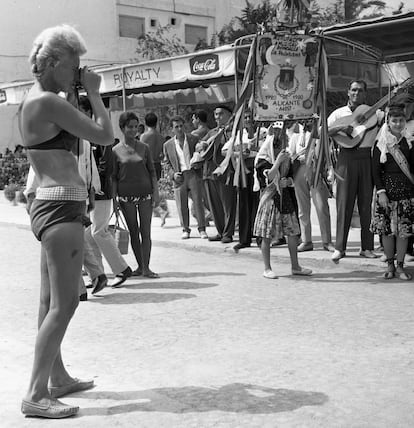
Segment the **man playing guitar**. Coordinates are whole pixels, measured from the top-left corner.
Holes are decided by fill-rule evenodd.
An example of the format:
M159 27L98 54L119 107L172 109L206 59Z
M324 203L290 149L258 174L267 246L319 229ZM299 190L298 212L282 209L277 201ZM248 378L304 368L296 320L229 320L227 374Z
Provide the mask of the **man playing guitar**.
M337 136L342 135L339 153L336 167L337 187L336 197L337 217L335 251L332 256L332 260L337 263L345 254L348 236L355 200L357 200L361 225L361 247L360 256L370 258L378 257L373 251L374 245L374 236L370 231L372 194L373 190L373 182L371 172L371 151L378 128L376 124L356 143L352 142L347 146L343 136L349 135L350 142L353 135L353 128L351 124L359 121L359 117L353 118L348 122L340 119L352 116L357 107L365 103L367 88L366 82L362 80L355 80L350 83L348 91L348 104L333 111L328 118L328 133L335 141ZM366 121L365 116L361 121Z

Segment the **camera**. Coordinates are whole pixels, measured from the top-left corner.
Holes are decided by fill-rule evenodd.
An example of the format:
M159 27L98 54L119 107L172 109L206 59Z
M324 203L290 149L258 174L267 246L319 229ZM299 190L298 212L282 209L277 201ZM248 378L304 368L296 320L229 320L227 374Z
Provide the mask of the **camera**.
M75 88L79 89L83 87L81 81L82 68L78 68L75 73L75 75L74 84Z

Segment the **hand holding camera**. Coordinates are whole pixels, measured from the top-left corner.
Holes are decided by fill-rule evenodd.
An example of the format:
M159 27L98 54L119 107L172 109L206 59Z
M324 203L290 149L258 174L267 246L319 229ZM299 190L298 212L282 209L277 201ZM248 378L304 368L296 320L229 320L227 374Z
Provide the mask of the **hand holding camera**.
M98 93L100 85L101 80L101 76L93 71L89 70L86 66L78 69L76 79L76 86L79 87L84 88L87 93Z

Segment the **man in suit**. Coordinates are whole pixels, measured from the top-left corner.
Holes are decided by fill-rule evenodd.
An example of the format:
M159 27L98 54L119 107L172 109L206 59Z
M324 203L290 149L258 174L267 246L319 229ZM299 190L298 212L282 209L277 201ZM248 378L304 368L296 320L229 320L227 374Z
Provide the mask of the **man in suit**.
M201 171L192 169L190 165L190 161L195 149L198 140L194 135L184 133L184 119L180 116L175 116L170 120L170 124L174 137L165 142L163 150L165 162L171 167L172 173L172 179L174 183L174 194L181 225L183 230L182 239L189 239L191 230L189 226L189 214L188 199L190 191L193 202L198 225L199 234L202 239L208 239L205 229L205 221L204 208L202 198L202 182Z
M224 128L223 134L217 135L228 123L231 117L232 113L231 109L225 105L218 105L214 111L214 117L217 123L217 127L209 131L197 146L197 150L203 152L204 161L203 170L203 177L208 201L217 231L217 235L209 238L210 241L220 241L225 244L233 242L235 225L237 196L237 191L233 184L234 173L234 169L231 162L223 175L217 177L212 174L225 158L222 152L223 146L230 137Z

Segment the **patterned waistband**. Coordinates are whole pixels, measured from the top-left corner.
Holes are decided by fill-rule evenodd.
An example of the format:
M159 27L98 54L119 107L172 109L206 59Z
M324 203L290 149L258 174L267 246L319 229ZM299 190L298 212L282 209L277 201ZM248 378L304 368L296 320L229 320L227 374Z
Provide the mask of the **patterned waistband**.
M36 199L41 200L71 201L84 201L87 199L88 195L86 188L78 188L67 186L56 186L52 187L38 188L36 192Z
M119 197L119 199L121 202L132 203L138 204L138 203L153 199L151 194L147 194L149 195L139 196L131 196Z

